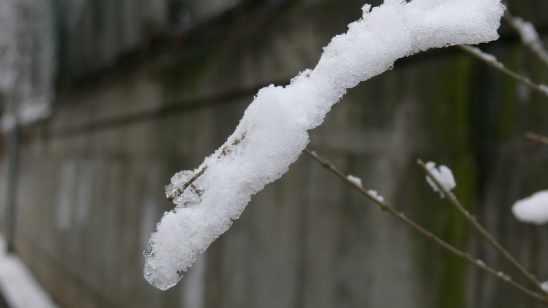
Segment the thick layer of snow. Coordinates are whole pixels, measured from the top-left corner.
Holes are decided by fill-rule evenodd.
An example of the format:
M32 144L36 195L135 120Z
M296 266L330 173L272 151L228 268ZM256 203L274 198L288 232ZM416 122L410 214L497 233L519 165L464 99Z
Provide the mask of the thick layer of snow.
M437 168L435 162L429 162L425 164L429 170L443 186L447 191L451 191L452 189L456 187L456 182L453 175L452 171L447 166L441 165ZM426 179L428 183L432 188L435 192L439 192L442 199L444 196L443 192L440 190L431 178L427 176Z
M548 222L548 190L544 190L536 193L529 197L518 201L513 205L512 209L513 213L517 219L523 222L531 223L540 225Z
M23 263L16 256L5 253L5 244L3 239L0 235L0 291L4 297L8 305L13 308L20 308L37 307L42 308L57 307L52 301L48 295L36 281Z
M173 198L177 208L170 212L166 212L149 240L144 271L145 278L157 288L166 289L175 285L196 258L197 254L202 252L238 218L254 194L283 175L298 157L309 142L308 131L322 123L327 112L339 101L346 91L361 82L391 69L397 59L431 48L460 44L474 44L498 39L497 31L504 9L499 0L415 0L407 4L401 0L386 0L383 5L372 9L369 5L364 6L362 19L349 24L347 33L333 37L314 70L306 70L293 79L288 86L269 86L260 90L247 110L235 131L220 148L193 171L183 171L172 177L172 184L165 187L169 198Z

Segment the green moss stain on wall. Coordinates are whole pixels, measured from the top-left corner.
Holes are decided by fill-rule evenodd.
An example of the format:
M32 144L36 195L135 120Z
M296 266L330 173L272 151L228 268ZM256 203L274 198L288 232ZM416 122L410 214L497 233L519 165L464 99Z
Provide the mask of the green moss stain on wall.
M434 140L433 144L445 147L445 149L455 154L460 154L470 152L470 130L469 123L470 111L469 107L470 89L469 79L471 68L471 60L465 57L460 57L447 60L446 64L442 65L439 72L434 76L431 77L431 94L425 98L425 103L428 107L430 115L428 119Z
M201 52L187 58L181 59L170 65L159 69L153 77L163 86L165 93L165 97L166 103L173 103L173 101L181 98L191 96L203 84L203 80L206 73L210 57L209 53L205 52Z
M468 263L457 257L446 253L443 260L445 270L442 275L442 283L443 289L446 295L442 295L438 307L465 307L466 282ZM472 157L469 157L458 160L455 165L451 166L457 183L454 193L464 207L470 209L474 198L474 186L475 170ZM467 252L469 245L470 228L464 217L461 215L444 199L440 205L444 211L451 211L449 222L445 228L443 236L448 242Z
M469 209L474 200L476 171L471 140L470 119L471 115L470 104L471 87L469 83L472 63L469 58L464 56L447 60L433 75L425 78L424 82L428 82L431 90L423 96L424 101L418 103L425 105L425 129L434 148L425 159L446 165L453 171L457 184L454 192L464 207ZM420 236L418 247L424 247L424 251L418 253L424 284L433 292L429 295L428 307L451 307L458 308L466 306L466 284L468 264L461 259L449 253ZM439 194L433 192L424 180L421 172L416 184L417 196L413 199L418 203L414 212L418 217L418 221L435 234L439 235L442 239L458 248L467 251L469 244L469 228L464 218L444 199L440 199Z
M465 307L466 284L468 264L458 257L447 252L438 246L422 237L417 237L417 246L424 250L418 253L420 268L424 271L423 275L424 283L431 290L436 290L431 293L430 305L424 307ZM470 229L466 221L446 199L441 199L438 193L433 192L421 177L418 200L421 208L416 210L425 212L418 220L422 225L445 241L458 248L466 251L469 246ZM472 158L455 160L448 164L453 171L457 184L454 192L464 207L470 207L474 195L473 182L475 170Z
M496 136L497 140L504 140L508 138L512 128L515 124L519 110L518 85L514 79L505 77L503 90L504 94L501 102L500 115L496 123ZM519 53L514 49L503 59L506 66L515 71L517 70ZM526 91L530 91L530 89L523 89Z

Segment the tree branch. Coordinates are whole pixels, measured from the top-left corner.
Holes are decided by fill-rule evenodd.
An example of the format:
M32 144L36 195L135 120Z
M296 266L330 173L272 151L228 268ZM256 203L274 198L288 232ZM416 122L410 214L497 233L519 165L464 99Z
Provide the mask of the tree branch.
M548 145L548 137L542 136L544 135L536 134L531 132L527 132L526 135L527 138L536 142L541 143L545 145Z
M494 238L489 232L482 227L475 216L470 214L460 203L453 193L447 190L443 184L437 179L426 166L420 158L417 162L422 168L427 175L435 184L447 199L467 220L487 241L500 254L506 259L528 280L538 289L543 293L548 294L548 292L542 288L541 284L538 280L536 276L529 272L496 240Z
M490 274L504 283L534 299L548 306L548 297L544 297L537 293L512 280L509 276L498 272L481 261L475 259L468 253L464 252L443 240L424 228L414 221L396 210L388 203L381 200L350 179L333 165L328 161L321 158L314 152L306 148L304 152L312 158L321 164L321 166L332 172L377 205L383 210L406 224L421 235L432 241L447 251L461 258L471 264Z
M503 64L501 62L497 61L496 57L487 53L483 52L479 49L468 45L457 45L457 47L469 54L482 61L488 65L503 73L503 74L516 80L538 92L539 92L548 97L548 86L541 84L536 83L532 81L528 78L521 75L509 69Z
M529 48L539 59L542 62L546 65L548 65L548 54L543 47L539 37L538 38L538 33L532 24L528 22L524 21L520 17L515 18L507 9L503 17L512 28L518 33L522 40L523 44ZM525 33L527 30L523 28L527 25L531 26L530 33Z
M176 191L169 195L167 195L167 199L171 202L183 194L185 190L189 187L207 170L208 166L204 166L203 168L198 171L193 177L186 182L179 188ZM218 156L218 158L229 155L233 150L233 148L241 143L246 137L245 131L240 137L235 139L231 144L226 146L221 149L221 153Z

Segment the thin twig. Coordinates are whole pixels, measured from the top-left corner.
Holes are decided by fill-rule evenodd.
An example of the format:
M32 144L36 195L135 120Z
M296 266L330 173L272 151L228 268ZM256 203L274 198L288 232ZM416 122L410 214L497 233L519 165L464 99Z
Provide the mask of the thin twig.
M187 188L191 186L193 182L194 182L207 170L207 166L204 166L203 168L185 183L172 194L168 195L167 197L169 201L173 201L176 198L182 195Z
M541 284L535 275L529 272L496 240L491 235L488 231L484 229L482 225L478 222L476 217L468 212L460 203L453 193L447 190L443 184L432 173L426 166L423 161L419 159L417 162L428 176L448 200L467 220L496 250L498 252L505 258L528 280L538 289L545 294L548 292L542 288Z
M496 69L504 74L541 93L548 96L548 86L542 84L538 84L532 81L528 78L517 73L509 69L503 64L497 60L494 56L481 51L477 48L466 45L457 45L457 47L471 55L482 61L488 65Z
M189 187L207 170L208 166L205 166L202 168L186 182L179 188L169 195L167 195L167 200L172 201L183 194L185 190ZM244 140L246 136L246 131L241 136L235 139L231 144L226 146L221 149L221 153L219 154L218 158L229 155L233 150L234 147L238 145Z
M497 271L472 257L469 253L464 252L443 240L424 228L414 221L396 210L388 203L382 201L348 178L349 177L337 169L334 165L318 156L315 152L305 149L305 153L320 163L324 167L339 177L381 208L384 211L402 221L419 233L440 246L447 251L478 267L482 270L490 274L500 280L504 283L541 302L548 305L548 299L537 293L532 291L520 284L514 281L509 277Z
M526 135L527 138L536 142L543 143L541 144L548 145L548 137L538 134L533 133L531 132L527 132Z
M536 39L532 41L525 36L527 35L523 32L523 28L518 24L526 22L522 20L518 21L507 9L504 14L504 18L513 29L518 33L521 38L524 45L528 47L539 59L542 62L546 65L548 65L548 54L542 46L540 39L538 36L538 32L533 28L534 32L536 35Z

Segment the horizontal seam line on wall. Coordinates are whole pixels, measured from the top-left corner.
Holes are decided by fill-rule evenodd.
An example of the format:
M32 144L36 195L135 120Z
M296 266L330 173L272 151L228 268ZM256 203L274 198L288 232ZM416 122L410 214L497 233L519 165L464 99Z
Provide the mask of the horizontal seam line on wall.
M87 123L59 128L47 129L45 133L49 138L57 138L68 137L92 133L103 130L140 123L146 121L162 118L170 116L175 116L187 112L191 112L205 108L238 101L237 99L249 97L257 93L258 90L266 85L266 84L244 89L232 91L213 96L180 101L156 109L145 111L114 117L93 121ZM45 121L42 125L47 125Z

